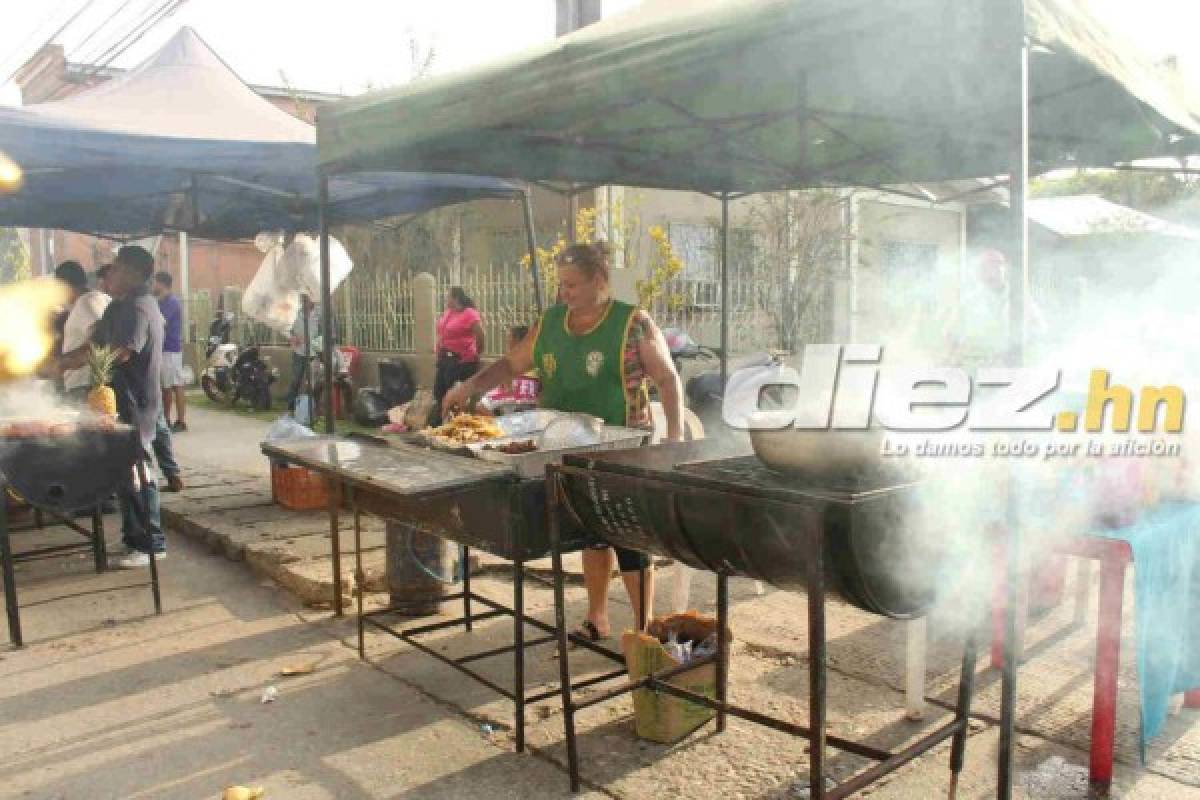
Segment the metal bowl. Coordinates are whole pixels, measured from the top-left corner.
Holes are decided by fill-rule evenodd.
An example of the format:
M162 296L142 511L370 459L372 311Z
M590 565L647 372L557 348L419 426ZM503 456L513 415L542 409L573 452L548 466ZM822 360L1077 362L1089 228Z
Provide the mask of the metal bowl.
M751 418L750 438L756 456L768 467L779 472L814 476L835 474L844 475L877 469L881 462L880 452L884 441L884 429L875 427L863 430L798 429L788 420L786 426L779 426L782 419L779 412L760 412Z

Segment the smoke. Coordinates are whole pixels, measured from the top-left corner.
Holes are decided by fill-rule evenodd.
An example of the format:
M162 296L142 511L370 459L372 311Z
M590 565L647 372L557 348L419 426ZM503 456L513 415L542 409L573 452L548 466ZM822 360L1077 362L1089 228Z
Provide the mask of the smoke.
M1042 430L999 433L967 430L886 436L891 445L905 444L907 454L880 457L915 484L904 535L886 537L880 555L896 566L889 579L915 592L931 588L936 594L934 614L939 626L964 630L978 626L1006 577L1003 566L1010 525L1020 525L1022 550L1019 559L1021 581L1036 584L1055 570L1061 544L1071 537L1128 525L1170 512L1172 502L1200 500L1200 435L1165 432L1161 408L1155 432L1137 431L1137 403L1143 387L1179 386L1187 396L1197 390L1195 364L1200 363L1200 326L1193 308L1200 289L1200 243L1184 238L1132 235L1041 244L1031 252L1032 306L1027 308L1026 365L1061 370L1060 388L1035 406L1048 419L1059 411L1076 411L1082 420L1091 371L1108 370L1111 384L1130 388L1135 401L1130 432L1114 432L1111 408L1103 432ZM1008 270L999 286L992 284L976 253L961 268L943 263L929 274L934 282L958 273L957 285L936 285L914 279L882 285L888 301L874 327L867 325L858 339L883 345L882 371L902 365L963 368L974 377L980 367L1008 365ZM1158 443L1178 454L1113 453L1131 442ZM988 402L989 389L973 385L972 408ZM1004 454L1014 446L1021 455Z

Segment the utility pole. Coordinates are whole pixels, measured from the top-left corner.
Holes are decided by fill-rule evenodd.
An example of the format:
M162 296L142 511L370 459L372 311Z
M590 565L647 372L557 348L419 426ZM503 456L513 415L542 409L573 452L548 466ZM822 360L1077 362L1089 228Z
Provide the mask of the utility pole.
M602 0L556 0L556 36L560 37L600 20L602 8ZM567 229L569 242L573 244L576 240L576 220L578 208L578 196L572 192L567 199Z

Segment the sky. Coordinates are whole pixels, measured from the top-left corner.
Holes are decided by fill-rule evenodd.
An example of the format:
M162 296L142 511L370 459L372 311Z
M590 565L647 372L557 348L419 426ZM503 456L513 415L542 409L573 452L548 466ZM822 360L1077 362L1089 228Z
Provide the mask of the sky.
M554 38L555 0L188 0L185 6L154 29L112 65L130 68L154 52L183 25L190 25L246 82L311 90L356 94L367 88L406 82L413 72L410 42L415 39L423 51L431 46L434 52L433 73L440 74L493 60ZM46 0L36 3L0 0L0 82L5 80L66 20L89 0ZM94 0L59 40L71 61L92 61L118 30L128 30L143 10L157 6L157 0ZM607 16L635 7L641 0L603 0L603 14ZM88 42L87 35L114 12L128 24L104 29ZM0 89L0 103L19 104L19 94L11 83Z
M550 39L554 33L554 0L189 0L183 8L154 29L113 64L131 67L152 53L182 25L191 25L247 82L350 94L407 81L412 73L411 39L434 51L433 73L442 74L489 61ZM0 82L81 6L86 10L59 39L72 61L93 61L118 28L104 30L89 42L86 35L116 12L120 29L162 0L46 0L36 3L0 0ZM1200 1L1182 0L1078 0L1086 2L1156 56L1178 55L1182 67L1200 77ZM605 16L634 8L641 0L603 0ZM0 104L20 102L14 85L0 86Z

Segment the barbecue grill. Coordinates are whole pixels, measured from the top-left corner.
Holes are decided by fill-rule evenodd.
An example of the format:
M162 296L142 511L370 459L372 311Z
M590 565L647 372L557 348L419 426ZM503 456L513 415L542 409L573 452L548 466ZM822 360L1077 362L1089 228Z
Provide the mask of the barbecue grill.
M774 473L752 456L727 453L709 440L630 451L569 456L548 470L552 550L562 692L572 790L581 787L573 716L577 711L639 688L656 689L715 709L718 732L724 729L726 714L810 739L812 798L840 798L850 795L951 737L951 798L964 760L975 646L973 633L966 640L955 719L896 754L826 733L826 676L825 589L828 584L861 609L895 618L909 618L925 613L933 599L932 579L908 580L904 572L929 577L931 553L912 522L919 500L916 483L903 474L883 469L816 475ZM576 701L571 690L559 528L562 520L575 520L601 534L613 544L674 558L717 574L718 651L715 655ZM807 595L810 685L809 724L804 727L726 702L728 642L728 577L741 575L767 581L784 589L803 589ZM825 786L824 764L826 744L879 762L832 789ZM718 698L714 701L668 683L671 675L706 663L716 664Z
M463 601L463 613L459 618L400 629L386 621L395 613L389 609L364 613L361 593L356 593L360 658L365 658L364 627L368 625L394 636L476 680L514 703L516 748L524 750L524 712L526 705L558 696L558 688L527 695L524 683L524 649L554 642L555 628L524 613L525 563L551 554L551 544L546 518L546 483L544 477L526 478L521 458L545 460L548 452L538 451L495 463L428 448L418 437L320 437L262 443L262 452L271 459L304 466L340 485L353 513L357 583L363 586L360 513L421 524L437 535L461 545L462 564L468 564L469 548L477 548L513 562L514 601L511 608L472 591L469 570L464 569L462 590L442 599ZM459 626L470 632L475 622L504 615L514 620L512 645L453 659L420 641L424 635ZM502 687L472 669L472 662L511 653L514 659L514 682L511 688ZM340 540L337 505L329 506L334 573L333 599L336 613L341 614ZM578 644L612 660L621 668L576 683L577 688L625 675L623 656L580 637L572 637ZM582 544L581 531L568 528L559 534L565 548L576 549ZM527 641L524 631L526 624L545 635Z
M12 554L10 533L31 530L9 528L6 502L0 504L0 568L3 572L6 609L11 642L19 648L23 643L15 581L14 561L65 555L90 548L97 572L105 571L107 557L100 505L117 491L133 497L131 478L133 465L138 464L142 447L136 430L124 424L99 426L75 421L2 420L0 428L0 488L12 491L36 511L35 529L41 529L44 513L88 541L83 544L58 545ZM156 565L151 560L151 583L156 613L162 613ZM90 531L73 521L73 513L92 510ZM138 514L143 514L139 500L133 504Z

